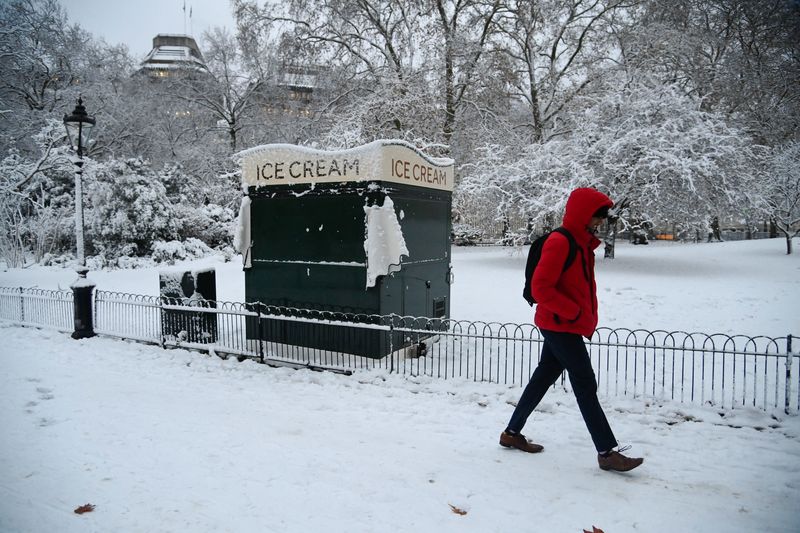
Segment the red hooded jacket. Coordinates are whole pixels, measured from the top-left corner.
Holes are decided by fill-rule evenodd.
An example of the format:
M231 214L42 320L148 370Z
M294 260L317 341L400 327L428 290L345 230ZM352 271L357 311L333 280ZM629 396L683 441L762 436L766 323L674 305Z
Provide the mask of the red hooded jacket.
M569 249L568 238L558 233L553 233L544 244L540 260L534 272L531 283L532 293L537 302L534 324L541 329L580 334L590 339L598 323L598 308L594 270L594 251L601 243L587 228L593 214L603 206L611 207L614 203L604 194L592 188L578 188L569 195L562 225L572 234L578 246L576 257L568 269L562 273Z

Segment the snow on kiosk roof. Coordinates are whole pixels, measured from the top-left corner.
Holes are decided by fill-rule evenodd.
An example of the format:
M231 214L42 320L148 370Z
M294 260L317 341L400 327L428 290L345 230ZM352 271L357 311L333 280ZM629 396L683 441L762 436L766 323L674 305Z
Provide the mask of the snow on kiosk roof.
M383 181L447 191L452 191L454 183L454 161L448 158L434 158L425 154L412 145L402 140L378 140L359 147L337 151L326 151L286 144L272 144L255 147L241 152L243 185L250 187L259 187L279 185Z

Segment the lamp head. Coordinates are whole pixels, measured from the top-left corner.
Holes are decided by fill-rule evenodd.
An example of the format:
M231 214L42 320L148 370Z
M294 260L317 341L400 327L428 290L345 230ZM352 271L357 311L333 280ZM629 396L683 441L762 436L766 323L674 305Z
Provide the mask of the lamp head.
M82 101L82 97L79 96L76 106L71 114L67 115L65 114L63 120L70 144L77 152L78 156L82 156L83 148L88 146L92 128L95 124L95 118L88 115Z

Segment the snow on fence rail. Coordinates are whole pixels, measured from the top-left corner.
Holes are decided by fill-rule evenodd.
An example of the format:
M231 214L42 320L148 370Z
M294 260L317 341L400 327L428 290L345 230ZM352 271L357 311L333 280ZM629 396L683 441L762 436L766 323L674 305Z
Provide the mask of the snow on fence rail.
M299 367L314 367L346 372L377 367L393 373L489 382L524 387L539 360L543 339L534 325L353 314L269 306L263 304L180 300L97 290L94 301L94 320L96 333L172 347L183 347L217 354ZM744 407L795 412L800 408L800 351L792 345L794 336L776 337L598 328L588 344L601 395L657 399L730 408ZM73 325L71 292L0 287L0 319L18 324L70 331ZM375 345L386 355L364 356L364 349ZM568 381L563 374L559 385L568 388Z

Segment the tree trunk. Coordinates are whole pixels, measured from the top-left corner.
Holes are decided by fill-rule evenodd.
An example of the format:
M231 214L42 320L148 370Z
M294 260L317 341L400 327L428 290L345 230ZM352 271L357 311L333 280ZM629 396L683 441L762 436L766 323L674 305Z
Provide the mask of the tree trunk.
M231 123L231 126L228 131L230 139L230 142L232 153L236 152L237 139L236 138L236 130Z
M607 224L606 234L603 240L604 246L604 258L610 259L614 259L615 255L616 226L618 224L615 222L612 224Z
M792 240L791 236L787 233L786 232L786 237L787 255L793 254L792 253L793 249Z
M537 143L542 141L544 128L542 123L541 112L539 106L539 94L535 84L536 80L531 72L528 79L531 86L530 91L531 108L533 124L533 142Z
M446 38L445 78L445 115L442 129L444 137L444 142L449 146L451 143L455 118L455 105L454 73L454 69L450 37L449 34Z

